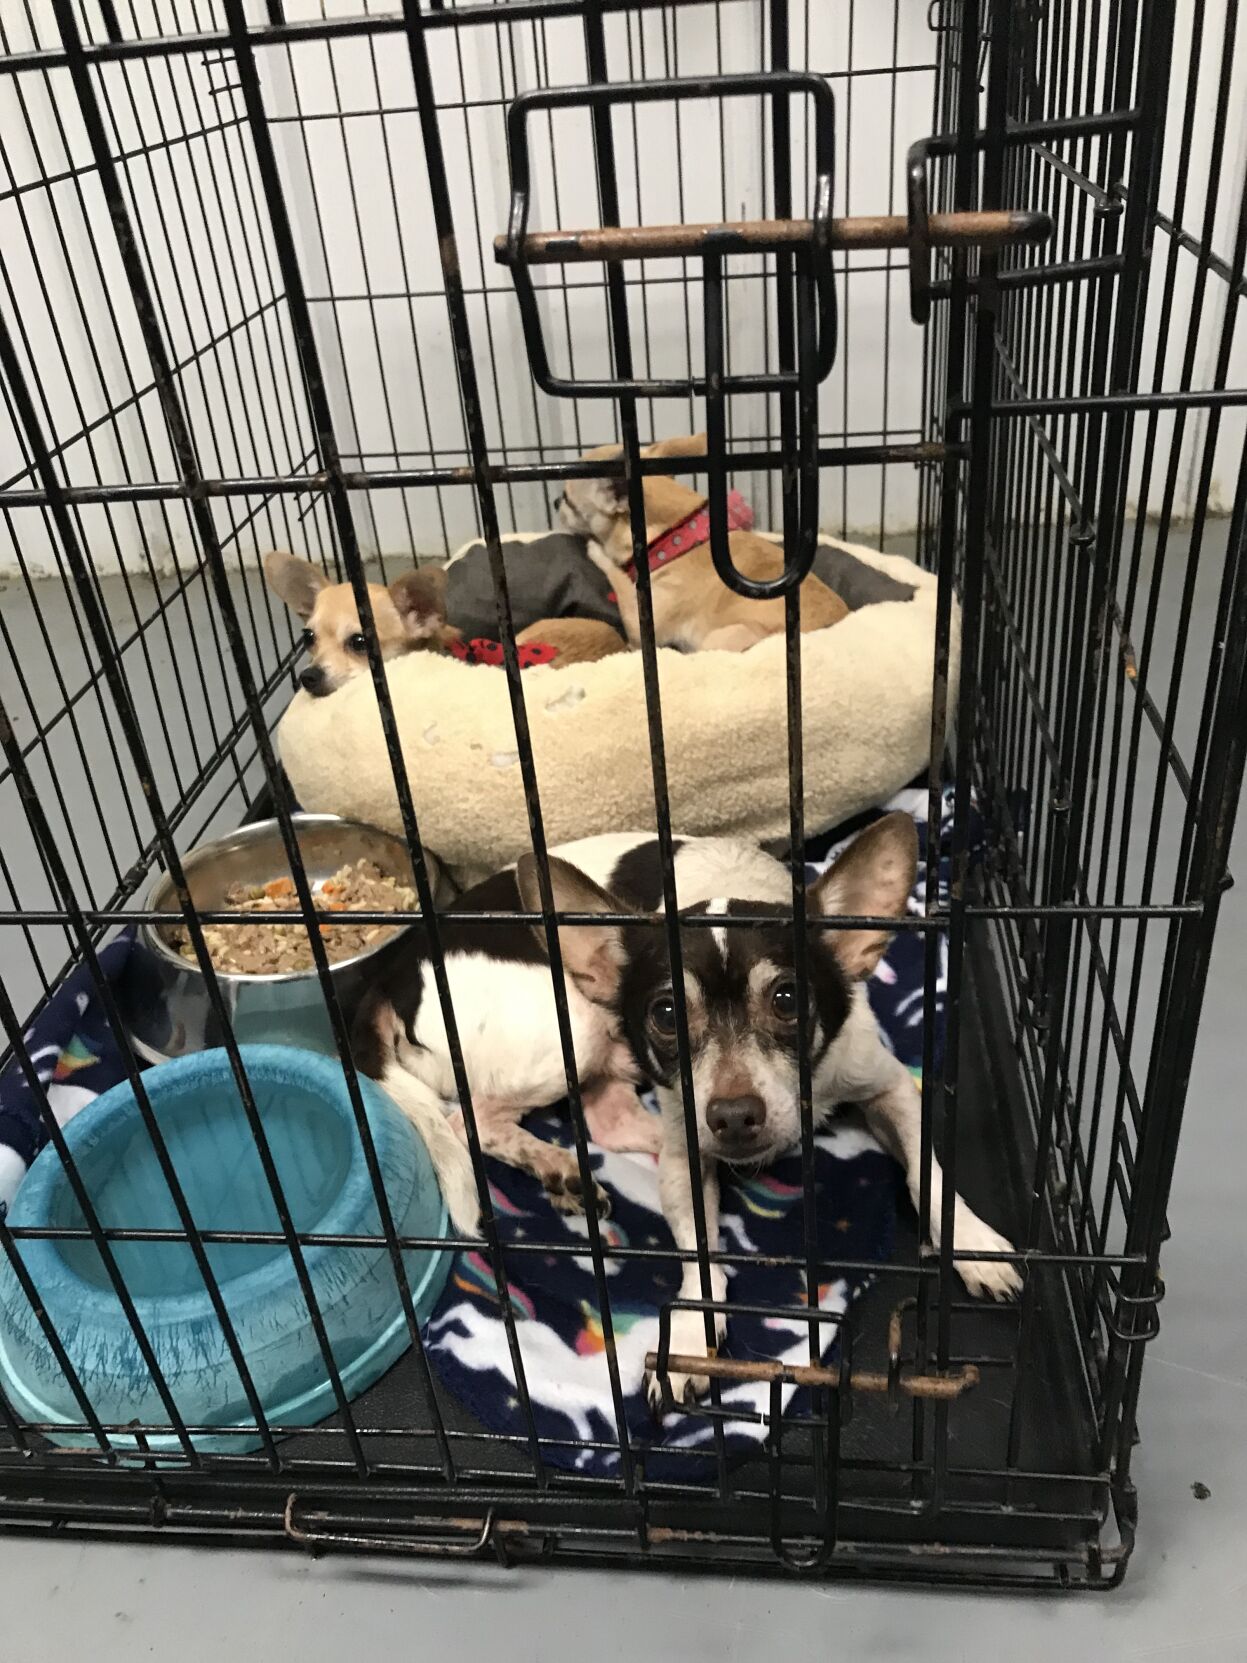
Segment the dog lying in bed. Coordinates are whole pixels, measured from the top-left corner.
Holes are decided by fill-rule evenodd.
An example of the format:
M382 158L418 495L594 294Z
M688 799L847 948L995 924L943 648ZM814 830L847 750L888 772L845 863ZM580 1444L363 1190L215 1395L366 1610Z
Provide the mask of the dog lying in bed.
M594 661L626 649L620 626L632 647L640 644L640 625L631 558L631 533L624 481L567 480L559 514L571 537L543 537L526 562L514 545L503 553L521 668L540 663L561 667ZM643 482L657 646L741 651L784 628L784 600L758 600L737 594L719 579L710 554L707 497L674 479L655 475ZM476 663L502 664L502 645L484 632L496 627L492 567L483 543L469 546L446 567L430 566L404 573L387 587L369 583L370 606L383 661L418 650L440 651ZM321 568L286 551L272 551L263 558L266 582L304 623L310 662L299 675L300 685L316 698L331 693L367 666L367 645L350 583L332 583ZM752 532L752 514L734 492L729 499L731 557L738 570L753 580L779 576L784 558L776 542ZM802 583L802 631L826 628L849 614L845 599L813 572ZM706 436L701 434L658 441L642 453L651 457L705 456ZM606 581L599 595L582 570L585 552ZM619 445L589 451L586 460L617 457Z
M447 568L430 566L402 573L391 585L368 584L375 631L383 662L418 650L442 652L475 663L502 664L502 646L480 628L480 609L468 601L461 614L452 615L448 598L464 587L462 578L476 576L475 588L480 591L480 574L456 573L452 579ZM314 697L326 696L367 667L367 643L350 583L332 583L321 568L286 551L271 551L264 557L263 568L268 586L304 623L310 661L298 676L301 687ZM617 628L600 618L571 616L543 617L517 628L516 641L521 669L539 663L563 666L591 662L628 649ZM486 573L487 592L492 598L492 579ZM479 557L488 567L488 557L481 545ZM550 572L541 573L541 581L549 587Z
M684 925L681 935L703 1198L711 1246L718 1246L718 1164L762 1165L800 1140L797 1073L798 989L793 967L790 872L751 843L726 839L677 840L674 870L683 916L723 917L724 924ZM590 1137L608 1149L658 1149L662 1206L679 1248L694 1249L693 1200L678 1069L676 1013L663 928L639 921L661 905L659 846L648 834L611 834L564 845L550 860L555 909L565 913L635 915L639 923L562 925L559 930L574 1048ZM536 865L531 854L463 896L442 918L442 946L481 1144L486 1153L534 1173L560 1211L577 1210L585 1204L575 1153L524 1131L523 1115L564 1095L564 1075L543 926L456 922L455 911L539 911ZM809 932L807 1028L816 1126L844 1103L859 1103L870 1127L901 1164L916 1206L921 1172L921 1108L915 1081L880 1040L864 989L890 938L884 927ZM416 924L359 1010L353 1040L356 1063L385 1088L425 1137L457 1229L472 1234L477 1222L476 1192L466 1151L442 1108L456 1090L424 933ZM917 869L917 834L908 815L893 813L861 833L808 893L811 915L899 918L905 911ZM1016 1269L1003 1260L959 1260L958 1270L970 1293L1008 1299L1021 1287ZM957 1197L954 1214L955 1247L961 1252L1008 1253L1011 1245ZM672 1355L705 1356L704 1322L700 1312L675 1312L671 1328ZM669 1376L676 1398L693 1399L708 1383L697 1373ZM634 1087L639 1080L654 1084L662 1109L657 1123L640 1105ZM939 1245L941 1172L932 1158L930 1224ZM739 913L774 915L774 926L733 928L727 920ZM700 1297L699 1267L685 1263L680 1297ZM712 1277L715 1298L725 1297L725 1273L716 1265ZM605 1213L608 1197L596 1188L591 1203Z
M656 645L694 650L711 649L744 651L768 635L784 632L785 604L783 597L761 600L739 594L725 584L714 567L709 541L707 496L670 477L646 476L643 487ZM587 552L612 583L628 638L634 647L640 644L640 625L633 567L633 546L626 482L621 479L567 479L560 503L562 525L586 540ZM729 553L738 572L754 581L780 577L785 559L777 543L752 531L752 513L735 491L729 495ZM829 628L848 615L844 599L812 572L801 584L801 631ZM644 457L693 457L706 455L705 433L658 441L641 451ZM606 460L622 454L619 444L589 450L584 460Z

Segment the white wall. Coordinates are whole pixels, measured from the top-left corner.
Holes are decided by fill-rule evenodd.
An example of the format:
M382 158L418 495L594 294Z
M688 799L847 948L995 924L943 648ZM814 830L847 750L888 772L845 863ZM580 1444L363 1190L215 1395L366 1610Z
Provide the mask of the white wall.
M1159 199L1159 211L1230 264L1247 181L1247 35L1239 18L1233 51L1222 53L1229 0L1211 0L1204 8L1202 36L1192 57L1194 6L1191 0L1178 0L1171 75L1171 93ZM1140 384L1145 390L1247 385L1247 345L1235 324L1242 305L1222 276L1210 274L1198 321L1193 323L1198 274L1198 262L1188 251L1178 253L1172 305L1164 312L1164 275L1172 244L1164 232L1156 235ZM1200 502L1200 472L1209 438L1212 442L1212 471L1206 500L1212 513L1231 511L1247 432L1247 420L1240 409L1216 415L1197 410L1182 417L1165 412L1155 422L1157 456L1167 458L1176 436L1181 436L1174 506L1178 516L1191 516ZM1229 68L1226 134L1218 165L1213 140L1223 56ZM1188 89L1192 85L1189 161L1184 205L1176 203ZM1138 423L1131 492L1137 502L1141 485L1145 423ZM1155 476L1143 506L1150 516L1160 511L1165 479ZM1218 382L1218 362L1224 340L1230 343L1230 356Z
M275 106L307 116L381 104L405 113L347 122L315 120L282 129L292 200L299 203L306 266L338 304L317 308L326 363L333 364L341 431L375 465L393 465L396 443L406 463L464 453L459 412L445 393L455 376L441 300L360 302L347 296L437 291L440 277L419 163L420 145L405 62L359 41L346 48L309 47L270 63ZM574 405L536 392L528 372L510 278L492 259L492 237L506 226L510 194L502 106L519 89L586 79L581 26L571 19L543 26L437 34L431 42L463 269L491 448L518 460L568 455L616 435L611 405ZM758 99L724 104L653 105L614 118L623 218L630 223L749 217L766 211L762 168L769 153ZM821 400L822 432L915 435L920 417L920 340L908 319L903 274L889 275L873 255L854 259L855 274L841 294L843 351ZM888 76L832 83L838 95L837 211L886 211L898 207L903 152L931 127L934 80L930 67L901 75L895 111ZM609 20L608 60L617 78L753 69L761 62L758 0L731 0L721 8L721 33L711 7ZM701 297L698 270L672 261L648 264L633 296L632 323L638 373L678 375L701 365ZM599 220L588 116L569 111L534 125L534 226L590 226ZM586 377L610 371L602 269L590 266L566 269L567 292L553 291L543 312L556 366ZM854 67L931 65L933 43L922 8L910 7L898 23L864 7L851 43ZM765 367L769 341L759 260L730 261L729 339L732 366L742 370ZM833 75L850 64L846 9L815 5L792 8L801 59ZM824 514L827 526L878 527L882 479L873 471L826 480ZM408 511L421 532L432 521L431 504L377 495L371 504L381 547L403 542ZM503 516L518 527L546 523L550 489L503 492ZM887 521L896 527L914 522L917 492L912 471L890 470ZM703 419L689 400L642 411L652 432L687 430ZM767 412L761 397L733 403L732 434L741 440L766 434ZM468 493L442 493L450 541L476 531ZM385 140L413 161L394 202L389 195ZM804 130L795 144L798 203L810 176ZM356 237L347 206L354 195L363 235ZM324 234L333 218L348 234Z
M399 36L266 49L261 64L268 107L275 131L342 450L372 469L467 460L408 60ZM244 477L302 469L314 447L245 126L229 63L197 57L107 68L99 78L167 333L205 473ZM67 76L1 77L0 307L20 324L47 431L69 442L62 463L71 484L176 478L98 185L89 171L46 190L20 188L90 161ZM558 459L615 434L610 404L574 406L535 392L527 368L509 275L492 261L491 238L506 226L509 189L502 115L516 90L586 78L580 24L570 20L438 32L432 39L434 71L489 444L499 460ZM886 7L793 0L794 59L831 76L837 100L836 212L900 211L907 145L932 130L935 44L923 0ZM762 171L768 150L758 102L737 100L721 124L716 106L653 107L615 122L624 216L629 222L750 216L768 211ZM910 322L903 256L853 256L839 282L842 350L819 403L824 441L916 438L921 414L922 336ZM725 0L725 4L609 18L608 58L614 79L756 68L764 59L760 0ZM437 553L477 531L470 488L361 495L356 520L368 550ZM648 265L632 306L638 370L678 374L701 361L698 279L671 262ZM588 117L570 113L535 129L533 226L598 223ZM84 535L100 570L193 559L195 543L184 507L83 511ZM896 466L825 472L821 512L826 528L873 537L914 525L917 476ZM601 267L578 267L545 308L556 363L590 376L609 365ZM315 549L327 537L322 511L301 497L265 509L257 498L213 504L232 557L282 542ZM729 308L730 367L761 367L768 341L757 262L734 261ZM1196 231L1206 181L1212 101L1225 0L1210 0L1186 221ZM1144 363L1165 343L1161 385L1176 385L1194 262L1184 254L1173 315L1159 318L1156 281ZM1239 95L1218 192L1215 245L1228 254L1244 161L1244 100ZM0 568L53 569L55 556L41 517L26 511L0 544ZM547 524L549 487L500 491L505 526ZM1211 497L1218 504L1232 497L1243 426L1227 417ZM1197 346L1196 386L1211 373L1225 287L1214 280ZM9 47L56 44L50 21L31 37L22 7L0 7ZM743 441L767 432L763 399L734 402L732 436ZM642 411L654 432L701 425L688 400ZM1206 418L1188 418L1177 511L1190 512L1195 446ZM19 438L0 416L0 481L28 466ZM138 29L187 27L170 0L143 0ZM291 0L290 18L359 12L362 0ZM1181 0L1174 82L1183 83L1193 4ZM1181 102L1175 93L1163 204L1171 199ZM804 185L809 161L799 132L793 174ZM220 6L198 6L199 25L221 24ZM765 482L740 480L767 514ZM843 78L847 67L905 72Z

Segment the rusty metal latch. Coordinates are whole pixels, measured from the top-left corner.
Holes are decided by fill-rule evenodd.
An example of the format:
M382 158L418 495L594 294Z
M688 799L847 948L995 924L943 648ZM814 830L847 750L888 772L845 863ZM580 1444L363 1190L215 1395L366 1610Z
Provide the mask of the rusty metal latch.
M492 1545L504 1561L503 1538L508 1535L528 1534L528 1527L520 1520L497 1520L493 1507L480 1517L415 1517L394 1522L401 1524L401 1533L368 1534L355 1530L343 1530L333 1526L327 1513L315 1512L296 1518L297 1494L288 1495L283 1515L283 1532L292 1541L310 1550L339 1548L424 1556L473 1557Z
M897 1402L903 1397L951 1401L977 1386L981 1377L975 1364L965 1364L956 1369L923 1373L906 1373L903 1368L902 1333L905 1314L915 1306L912 1298L901 1301L891 1312L887 1330L888 1366L884 1372L844 1366L847 1358L833 1366L787 1363L776 1360L753 1361L710 1355L669 1354L664 1360L665 1323L660 1328L660 1349L646 1354L645 1371L660 1377L673 1372L734 1382L755 1382L852 1392L887 1395ZM679 1301L664 1309L664 1317L670 1308L728 1310L724 1302ZM810 1321L827 1320L826 1313L809 1312Z
M810 72L768 71L751 74L606 83L538 90L519 95L508 108L507 123L512 192L507 232L495 242L496 259L511 269L532 375L539 388L556 397L663 397L706 392L716 373L708 364L703 374L661 379L624 375L594 380L575 380L555 374L550 367L530 266L573 259L583 261L687 255L704 259L708 284L724 254L752 249L795 255L799 308L803 297L816 300L817 324L814 334L815 380L827 377L835 354L835 302L829 239L834 161L834 99L829 82ZM537 112L583 108L599 113L615 105L740 96L783 97L801 95L812 104L814 168L811 219L749 222L742 226L709 225L626 228L608 224L592 232L530 232L531 175L528 133L530 117ZM788 368L768 374L718 376L718 392L796 392L798 370Z
M831 208L834 167L834 99L829 82L810 72L769 71L711 78L679 78L542 89L520 95L511 103L507 118L512 187L508 229L494 243L496 260L512 270L531 369L537 385L559 397L675 396L708 392L713 373L661 379L627 377L577 381L554 374L549 363L530 268L542 264L608 263L655 258L701 258L710 269L731 253L788 254L795 258L798 290L810 283L817 300L817 326L813 337L818 382L831 371L835 347L835 298L830 256L832 250L909 250L911 313L916 323L928 321L932 296L931 257L933 248L992 247L1045 241L1053 227L1045 213L1008 210L930 214L928 205L926 140L912 146L907 157L907 214L832 218ZM609 224L581 230L530 231L531 176L527 123L534 112L740 95L783 97L796 94L810 99L813 108L814 168L812 217L626 227ZM722 393L793 391L798 385L796 369L767 374L718 376L716 390Z
M776 1382L806 1387L838 1389L842 1382L839 1368L830 1367L679 1354L671 1354L667 1360L667 1371L737 1382ZM847 1381L853 1391L885 1395L892 1391L908 1397L953 1400L979 1384L979 1371L973 1364L966 1364L955 1370L916 1374L897 1371L893 1380L890 1372L854 1369ZM644 1358L646 1371L657 1372L659 1355L653 1351Z
M519 259L528 264L581 263L665 257L694 257L706 254L771 253L810 248L815 224L811 219L760 219L745 221L527 232L518 247ZM1012 210L935 213L927 217L928 247L998 247L1025 242L1042 242L1051 232L1051 222L1045 214ZM883 250L907 248L912 220L904 215L834 217L828 221L828 247L849 250ZM497 263L509 266L515 262L506 235L493 239ZM920 194L925 198L925 177Z
M660 398L702 395L706 404L709 545L717 574L730 589L754 599L774 599L796 590L812 568L818 532L818 387L835 361L837 321L832 249L909 249L911 315L924 325L932 307L932 249L1041 241L1051 234L1051 221L1042 213L1003 211L929 214L925 140L908 152L907 214L832 218L835 100L828 80L809 72L774 70L760 73L539 89L516 97L506 115L512 190L507 232L495 239L495 258L512 272L530 370L538 388L562 398ZM533 113L582 108L593 111L604 217L618 219L608 112L613 105L745 96L772 98L778 111L795 94L812 105L814 170L811 217L627 227L611 223L585 230L530 231L531 179L528 122ZM731 557L726 508L726 400L736 393L777 394L789 417L799 488L794 488L794 534L781 575L759 580L739 571ZM659 378L633 375L620 262L669 257L699 259L703 265L704 361L701 373ZM531 268L539 264L606 263L617 375L578 380L555 373L550 362ZM779 369L745 374L727 371L724 320L724 258L737 253L772 254L779 293L791 295L797 335L782 349Z

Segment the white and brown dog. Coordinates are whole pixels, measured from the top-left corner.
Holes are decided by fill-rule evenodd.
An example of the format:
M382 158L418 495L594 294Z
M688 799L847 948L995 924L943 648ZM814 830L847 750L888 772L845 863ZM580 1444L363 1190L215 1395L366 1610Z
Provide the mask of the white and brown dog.
M725 584L714 567L709 541L707 496L672 478L648 475L643 482L648 562L651 574L655 641L658 646L744 651L761 639L784 630L785 604L783 597L760 600L741 595ZM640 628L626 481L619 479L578 478L565 481L559 511L564 527L586 538L589 555L611 581L630 644L640 645ZM753 580L771 580L783 574L784 556L778 545L752 531L752 514L735 491L729 495L729 552L738 572ZM829 627L848 615L844 600L812 573L801 584L801 625L803 632ZM658 441L641 451L644 457L693 457L706 455L705 433ZM607 445L587 452L584 460L607 460L621 455L620 445Z
M698 1144L696 1155L711 1246L718 1248L718 1164L763 1164L800 1142L797 1039L800 996L794 968L790 873L754 845L726 839L677 840L675 866ZM689 1154L678 1077L677 1019L664 929L651 922L662 902L657 840L644 834L617 834L565 845L550 859L554 903L558 912L635 916L638 922L560 925L574 1050L591 1138L606 1148L659 1150L662 1205L679 1249L696 1248ZM524 1113L564 1096L564 1071L543 930L529 925L457 920L454 912L539 911L536 863L530 855L461 898L442 918L443 949L476 1119L485 1152L534 1172L563 1211L584 1205L575 1153L539 1140L520 1125ZM920 1095L911 1076L880 1040L864 989L890 938L886 927L809 931L806 1019L816 1125L842 1104L860 1104L868 1125L900 1163L917 1206L922 1154ZM464 1153L444 1113L456 1090L426 942L417 924L360 1010L353 1041L358 1064L388 1090L427 1139L456 1225L466 1234L476 1225L476 1194ZM917 838L909 816L893 813L863 832L808 892L811 915L899 918L906 910L916 871ZM1021 1287L1018 1272L1005 1260L959 1259L958 1271L971 1293L1007 1299ZM1010 1253L1010 1244L957 1197L954 1214L954 1246L962 1253ZM705 1355L704 1319L699 1312L676 1312L671 1327L672 1354ZM940 1165L932 1158L930 1227L938 1246L942 1196ZM650 1117L635 1098L636 1080L654 1083L662 1114ZM677 1397L694 1397L707 1383L697 1374L670 1377ZM685 1263L680 1296L700 1297L699 1267ZM742 913L774 917L773 926L731 927L730 917ZM724 1298L725 1275L716 1265L712 1280L715 1299Z

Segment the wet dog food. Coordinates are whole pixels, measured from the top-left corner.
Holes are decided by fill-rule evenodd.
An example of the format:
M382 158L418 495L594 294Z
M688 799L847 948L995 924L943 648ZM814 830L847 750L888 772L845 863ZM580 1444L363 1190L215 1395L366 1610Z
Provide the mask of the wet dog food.
M311 970L314 963L308 931L302 923L263 923L263 913L298 910L295 886L289 877L278 878L261 886L234 885L226 892L225 905L257 916L256 922L220 923L204 925L205 942L215 968L225 974L278 974ZM375 864L362 858L312 888L318 909L347 913L363 911L416 911L416 892L382 873ZM335 964L376 947L399 930L399 925L345 921L337 923L322 922L319 927L329 962ZM183 958L197 963L195 952L184 925L171 931L170 941Z

